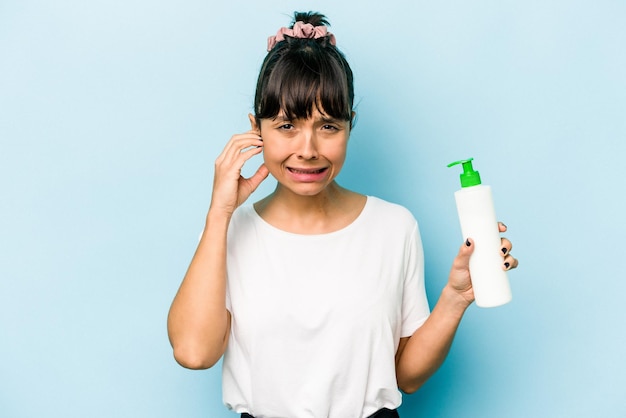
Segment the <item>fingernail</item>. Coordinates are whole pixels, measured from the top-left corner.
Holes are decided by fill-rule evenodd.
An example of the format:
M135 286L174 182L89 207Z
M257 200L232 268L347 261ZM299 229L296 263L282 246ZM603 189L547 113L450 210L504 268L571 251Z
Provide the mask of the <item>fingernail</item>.
M502 251L504 255L506 255L508 250L506 249L508 248L503 247L501 251Z
M471 243L468 238L465 243L465 244L467 247L471 246Z
M506 262L505 261L504 266L508 269L510 267L510 263Z
M503 223L501 223L503 227L507 228L507 226Z

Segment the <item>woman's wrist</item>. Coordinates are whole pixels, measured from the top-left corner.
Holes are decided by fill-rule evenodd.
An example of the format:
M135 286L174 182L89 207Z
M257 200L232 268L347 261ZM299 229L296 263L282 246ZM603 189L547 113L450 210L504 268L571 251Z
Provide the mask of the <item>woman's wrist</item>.
M470 306L473 301L473 297L468 297L464 292L460 292L452 287L450 284L446 284L443 290L440 298L452 312L455 312L462 316L467 308Z
M228 224L232 216L232 212L227 211L211 206L207 214L206 219L207 226L213 223L224 223Z

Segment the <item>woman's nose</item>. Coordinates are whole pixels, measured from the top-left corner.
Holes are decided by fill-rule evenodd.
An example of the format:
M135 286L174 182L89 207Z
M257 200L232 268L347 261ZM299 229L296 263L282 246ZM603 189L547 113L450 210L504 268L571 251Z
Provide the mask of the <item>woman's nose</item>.
M315 133L311 132L312 133L305 133L302 138L299 144L298 157L306 160L317 159L319 155L318 153L317 144Z

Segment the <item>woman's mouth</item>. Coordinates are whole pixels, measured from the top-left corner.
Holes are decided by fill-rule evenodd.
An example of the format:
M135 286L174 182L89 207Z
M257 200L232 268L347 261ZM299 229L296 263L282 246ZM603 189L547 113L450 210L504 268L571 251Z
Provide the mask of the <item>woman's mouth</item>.
M300 182L316 182L324 180L328 171L328 167L318 168L305 168L287 167L287 170L293 180Z
M317 169L305 169L288 167L289 171L295 174L319 174L327 170L327 168L326 167Z

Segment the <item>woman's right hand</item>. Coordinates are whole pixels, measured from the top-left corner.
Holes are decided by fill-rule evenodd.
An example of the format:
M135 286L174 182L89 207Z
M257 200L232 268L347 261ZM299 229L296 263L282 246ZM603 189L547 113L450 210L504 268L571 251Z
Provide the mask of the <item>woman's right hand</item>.
M263 163L250 178L244 178L241 173L242 168L247 160L262 152L263 143L258 131L252 130L242 134L237 134L232 137L216 160L211 205L211 210L217 210L230 215L254 192L261 182L267 178L269 171Z

